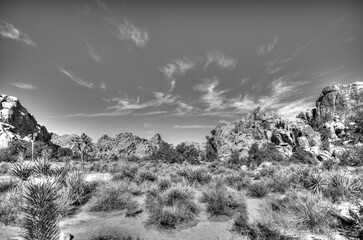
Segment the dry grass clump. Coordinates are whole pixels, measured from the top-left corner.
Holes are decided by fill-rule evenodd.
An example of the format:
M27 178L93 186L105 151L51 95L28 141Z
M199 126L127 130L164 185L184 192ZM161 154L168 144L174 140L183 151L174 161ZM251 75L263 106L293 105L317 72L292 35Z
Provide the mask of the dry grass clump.
M128 209L132 209L137 207L137 202L132 200L130 191L128 187L127 183L123 183L117 182L119 183L114 183L102 186L95 194L92 203L90 204L89 211L97 212L104 211L111 211Z
M141 170L137 172L137 175L135 179L136 179L136 182L141 183L146 182L144 181L148 181L153 182L157 180L157 175L152 172L153 171L147 170Z
M265 182L261 181L255 181L257 182L250 183L247 187L248 191L248 195L251 197L261 198L266 196L270 191L271 190L269 184Z
M239 191L240 190L245 188L250 185L251 180L249 176L242 172L231 172L224 175L224 179L227 185L234 188Z
M322 196L305 191L301 192L290 191L281 197L271 197L267 199L268 206L264 210L262 214L264 218L269 224L273 224L275 228L280 229L310 232L321 234L330 233L331 229L336 227L336 220L333 215L334 210L331 202L325 200Z
M19 225L20 223L20 219L19 210L23 202L22 194L14 189L10 191L4 193L0 195L0 223L5 225Z
M131 181L135 179L137 175L138 171L138 167L133 165L122 165L117 167L112 171L113 175L113 179L116 180L126 180Z
M204 191L202 192L202 196L200 200L202 203L206 203L206 210L210 215L211 217L228 216L232 216L235 212L237 210L242 206L243 208L244 202L237 202L233 195L228 192L226 187L224 183L220 178L213 183L205 187Z
M209 174L207 169L205 168L193 166L187 166L189 167L185 167L177 171L177 173L178 175L183 177L188 181L190 185L197 183L202 185L207 184L212 180L212 176Z
M179 225L188 223L194 220L199 213L199 209L197 205L193 202L194 195L191 189L187 187L179 185L173 186L166 188L160 188L160 184L158 188L154 188L148 191L146 198L146 206L149 211L148 223L153 224L161 228L174 228Z

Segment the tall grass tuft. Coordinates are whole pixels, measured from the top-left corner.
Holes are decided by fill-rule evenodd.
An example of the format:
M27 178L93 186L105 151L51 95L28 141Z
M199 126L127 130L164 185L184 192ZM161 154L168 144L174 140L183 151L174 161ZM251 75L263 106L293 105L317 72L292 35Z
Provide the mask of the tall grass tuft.
M24 191L23 195L24 199L24 205L20 208L23 215L22 226L24 230L23 236L25 240L58 240L60 231L58 219L59 215L59 209L57 201L59 197L58 194L58 188L54 179L42 177L43 178L34 178L24 184Z

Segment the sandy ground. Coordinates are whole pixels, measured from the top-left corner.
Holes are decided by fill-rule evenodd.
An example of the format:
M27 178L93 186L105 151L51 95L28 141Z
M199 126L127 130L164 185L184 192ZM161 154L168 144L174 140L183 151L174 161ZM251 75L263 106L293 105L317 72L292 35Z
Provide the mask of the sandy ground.
M248 239L231 231L230 230L233 224L233 219L225 221L216 221L210 220L204 210L204 204L201 205L202 210L195 223L191 226L173 230L160 230L152 226L146 226L146 221L148 215L144 205L145 196L142 196L137 199L144 211L135 217L125 217L125 211L95 213L82 211L68 219L64 219L60 224L61 232L70 233L75 236L74 240L87 240L94 236L102 234L107 234L123 236L131 236L135 238L139 237L146 240L193 239L207 240L211 239L216 240ZM259 214L258 210L265 201L262 199L246 199L247 203L247 208L251 222L257 219ZM0 240L14 239L18 239L20 229L15 227L0 227ZM87 181L98 180L110 180L111 175L98 173L87 175ZM200 193L195 194L197 200Z

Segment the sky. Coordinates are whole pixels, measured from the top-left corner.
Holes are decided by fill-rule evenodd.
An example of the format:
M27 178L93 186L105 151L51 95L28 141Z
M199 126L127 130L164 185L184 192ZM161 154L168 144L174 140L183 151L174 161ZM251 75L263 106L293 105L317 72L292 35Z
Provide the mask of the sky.
M220 120L233 121L244 116L258 106L276 112L282 116L294 116L301 111L313 107L323 87L339 83L346 84L363 80L363 46L362 42L363 4L358 1L203 1L79 0L13 1L0 0L0 93L18 97L23 105L48 131L60 134L85 132L95 141L104 134L112 136L124 132L131 132L146 139L159 132L165 141L176 144L185 141L203 142L205 138Z

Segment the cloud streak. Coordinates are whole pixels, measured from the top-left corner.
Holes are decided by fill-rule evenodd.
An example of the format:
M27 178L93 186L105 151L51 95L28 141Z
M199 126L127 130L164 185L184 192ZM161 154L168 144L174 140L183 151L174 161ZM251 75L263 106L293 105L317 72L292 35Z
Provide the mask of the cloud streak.
M85 81L81 78L76 76L70 72L66 70L63 68L59 67L59 71L65 75L71 80L77 84L84 87L91 88L89 89L93 88L93 85L95 84L88 82Z
M92 59L97 62L101 62L102 60L101 56L98 54L93 46L87 42L86 43L86 44L88 51L89 54Z
M117 38L121 41L126 40L133 42L137 47L142 48L146 47L149 41L150 40L148 31L144 29L142 29L132 24L128 21L124 19L123 23L119 22L115 19L107 19L107 20L110 24L116 28L116 34Z
M205 66L207 67L212 64L214 63L217 66L222 69L229 70L233 69L237 65L238 61L234 58L224 55L222 52L217 51L215 52L211 52L207 53Z
M23 89L27 89L32 90L37 89L37 87L31 84L24 83L20 82L11 82L13 83L9 83L16 87Z
M2 22L0 25L0 35L4 38L6 38L18 41L23 43L29 46L33 47L37 47L37 45L28 35L11 24L6 22Z
M274 35L274 37L273 41L268 43L267 45L261 46L258 48L257 53L259 55L264 55L268 54L274 49L276 45L278 40L277 35Z

